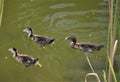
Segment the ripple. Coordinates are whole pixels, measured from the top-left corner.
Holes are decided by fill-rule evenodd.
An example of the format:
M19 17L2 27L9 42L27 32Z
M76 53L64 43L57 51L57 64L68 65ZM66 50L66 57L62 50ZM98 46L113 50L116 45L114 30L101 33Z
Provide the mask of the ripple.
M101 18L103 17L99 17L97 18L99 22L101 22L105 23L106 22L107 24L109 19L107 17Z
M99 3L99 5L103 6L107 6L109 4L107 3Z
M73 16L82 15L80 16L84 15L82 16L87 15L91 13L105 14L109 12L105 10L89 10L87 11L82 11L68 12L58 12L53 14L52 16L48 15L45 17L44 22L46 21L50 21L50 27L52 27L54 23L57 19L59 19L63 18L67 16Z
M75 4L71 3L66 3L68 4L63 3L57 4L49 7L53 9L58 9L62 8L75 6Z
M61 20L56 23L56 27L67 29L78 28L84 28L82 27L87 28L95 28L107 26L107 24L106 23L94 22L82 22L75 20Z

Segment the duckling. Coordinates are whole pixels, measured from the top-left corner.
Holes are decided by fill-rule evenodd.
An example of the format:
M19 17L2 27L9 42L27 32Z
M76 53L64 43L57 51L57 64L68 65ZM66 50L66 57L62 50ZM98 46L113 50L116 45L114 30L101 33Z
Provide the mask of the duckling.
M33 65L41 67L43 66L40 64L39 63L38 58L34 58L30 56L21 54L18 53L16 48L9 48L11 49L7 49L12 53L13 53L13 58L18 62L23 64L27 67L31 66L32 65Z
M81 43L77 43L77 41L76 36L68 36L70 37L65 37L65 40L69 40L72 41L71 46L72 48L76 49L81 50L88 53L89 54L90 54L95 50L99 50L105 46L102 44L89 44Z
M30 40L34 40L33 41L40 44L40 47L43 47L47 44L52 44L53 43L55 39L52 39L45 36L37 35L33 34L32 29L29 27L26 28L22 31L28 33L28 37L32 39Z

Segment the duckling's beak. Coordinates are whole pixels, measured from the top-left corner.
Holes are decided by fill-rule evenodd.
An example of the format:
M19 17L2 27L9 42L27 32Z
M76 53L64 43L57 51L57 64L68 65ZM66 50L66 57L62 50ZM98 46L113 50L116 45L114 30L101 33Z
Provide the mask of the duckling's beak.
M11 51L11 47L10 49L7 50L10 51Z
M68 37L65 37L65 40L68 40Z
M24 29L23 32L26 32L26 29Z
M41 64L37 64L37 66L42 67L42 65Z

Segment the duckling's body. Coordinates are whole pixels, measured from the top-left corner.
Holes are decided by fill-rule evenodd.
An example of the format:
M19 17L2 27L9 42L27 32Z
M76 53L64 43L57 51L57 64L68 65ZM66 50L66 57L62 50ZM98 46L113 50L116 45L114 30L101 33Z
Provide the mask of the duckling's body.
M23 64L27 67L33 65L37 65L41 67L42 65L39 64L38 58L34 58L30 56L21 54L18 53L16 48L11 48L8 50L12 52L10 53L13 53L13 59L14 57L16 61Z
M32 38L30 39L36 42L45 46L46 44L50 44L56 39L50 39L47 37L38 35L34 35L34 36L29 37Z
M30 40L32 40L37 43L41 44L41 47L43 47L47 44L52 44L53 43L55 39L48 38L47 36L36 35L32 33L32 29L29 27L27 27L27 28L23 30L23 31L28 33L28 37L32 39Z
M71 46L72 48L84 51L84 52L91 53L96 50L99 50L105 46L102 44L89 44L81 43L77 43L77 40L75 36L71 36L67 37L64 39L72 41Z
M70 46L73 48L81 50L86 52L90 52L90 53L94 51L95 50L100 50L103 46L101 43L100 45L94 44L82 44L78 43L74 44L74 43Z

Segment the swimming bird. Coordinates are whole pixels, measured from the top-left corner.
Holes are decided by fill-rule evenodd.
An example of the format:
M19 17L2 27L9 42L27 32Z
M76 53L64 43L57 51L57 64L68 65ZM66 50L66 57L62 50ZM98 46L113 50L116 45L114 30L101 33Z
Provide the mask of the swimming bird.
M81 43L77 43L77 41L76 36L69 36L64 38L66 39L64 40L68 40L72 41L71 46L72 48L76 49L81 50L88 53L89 54L91 54L93 51L98 50L99 50L105 46L102 44L95 44Z
M7 49L13 54L13 58L18 62L23 64L27 67L31 66L32 65L38 66L41 67L43 66L40 64L39 64L38 58L34 58L30 56L22 54L20 54L18 53L16 48L9 48L11 49Z
M37 35L33 34L32 29L29 27L26 28L22 31L28 33L28 37L32 39L30 40L34 40L33 41L40 44L40 47L43 47L47 44L52 44L53 43L55 39L48 38L47 36Z

